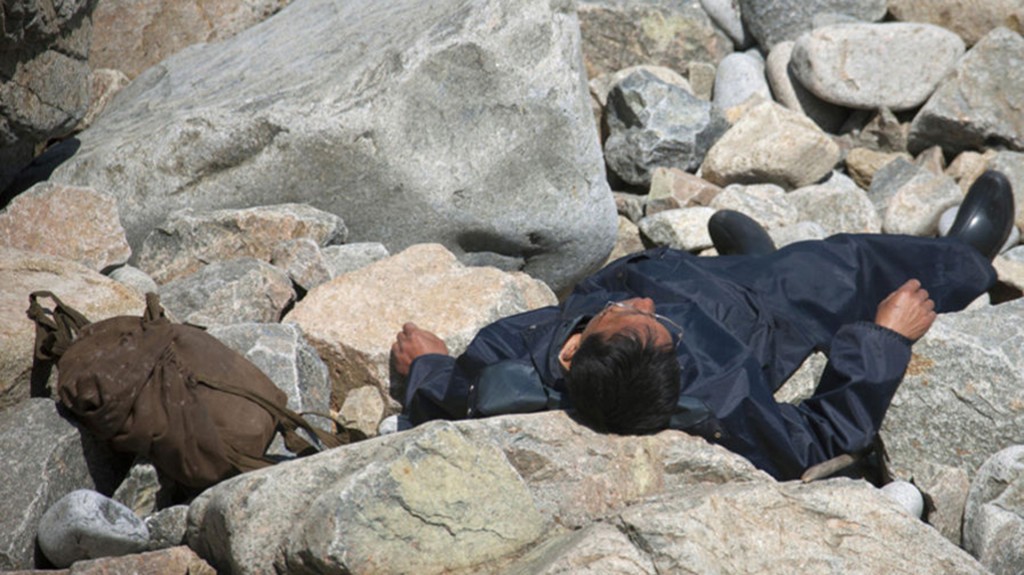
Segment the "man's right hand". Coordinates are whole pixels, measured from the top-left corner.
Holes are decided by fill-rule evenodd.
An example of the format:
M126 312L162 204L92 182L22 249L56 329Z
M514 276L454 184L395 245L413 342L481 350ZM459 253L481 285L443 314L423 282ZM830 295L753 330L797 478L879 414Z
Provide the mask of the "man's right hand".
M929 297L928 293L917 279L911 279L884 299L879 305L875 320L876 324L890 329L913 341L920 339L931 327L937 316L934 310L934 302Z
M449 355L449 351L445 343L436 334L422 329L410 322L404 324L402 330L396 335L396 340L391 349L396 372L404 377L408 375L411 365L414 360L422 355L433 354Z

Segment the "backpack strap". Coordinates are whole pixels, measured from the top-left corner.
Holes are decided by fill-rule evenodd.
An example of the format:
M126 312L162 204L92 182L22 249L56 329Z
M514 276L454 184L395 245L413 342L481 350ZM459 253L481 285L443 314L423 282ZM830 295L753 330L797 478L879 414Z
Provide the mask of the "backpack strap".
M331 448L365 439L366 435L356 429L346 428L335 420L342 431L336 435L313 427L298 413L249 389L230 382L213 380L209 378L204 378L198 382L212 389L244 398L258 405L268 412L277 423L289 451L301 456L318 452L323 448ZM242 471L257 469L275 462L267 457L253 457L242 453L222 442L226 456L231 464ZM170 323L159 301L159 296L154 293L146 293L146 310L143 319L143 326ZM319 445L315 446L297 432L300 428L306 431Z
M171 322L166 316L164 309L160 304L159 295L153 292L147 292L145 295L146 308L142 318L144 328L149 325L154 324L162 325Z
M30 305L26 313L31 320L36 324L36 335L34 347L34 358L43 361L57 361L64 354L82 328L91 323L84 315L62 302L56 295L48 291L36 291L29 295ZM53 310L48 310L41 305L38 300L49 297L55 304Z
M229 383L205 379L199 383L216 390L245 398L264 408L276 421L283 436L286 448L298 456L306 456L327 449L347 444L368 438L361 431L339 425L341 432L333 434L312 426L298 413L249 390ZM276 462L268 457L254 457L241 453L228 444L221 442L227 459L234 466L243 472L261 468ZM298 433L299 428L304 430L319 443L316 447Z
M320 450L298 434L298 429L302 429L308 433L326 448L336 447L366 438L365 434L355 429L341 427L342 431L336 435L314 427L310 424L298 413L251 391L225 382L204 380L200 383L213 389L245 398L259 405L272 415L279 425L287 448L298 455L306 455Z

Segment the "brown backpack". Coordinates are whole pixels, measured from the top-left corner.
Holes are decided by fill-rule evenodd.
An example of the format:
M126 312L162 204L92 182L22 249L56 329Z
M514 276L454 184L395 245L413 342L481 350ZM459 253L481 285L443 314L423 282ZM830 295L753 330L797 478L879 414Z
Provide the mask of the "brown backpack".
M91 432L110 443L115 450L143 455L170 478L189 487L204 488L236 474L273 464L264 453L276 430L281 429L288 449L301 455L317 451L297 430L301 428L324 447L334 447L363 436L351 429L336 436L315 428L286 406L287 396L259 368L200 328L172 322L166 318L155 294L147 294L147 309L142 317L120 316L93 323L48 292L31 293L28 314L37 324L36 359L57 362L59 401ZM46 310L36 301L46 296L55 302L54 310Z

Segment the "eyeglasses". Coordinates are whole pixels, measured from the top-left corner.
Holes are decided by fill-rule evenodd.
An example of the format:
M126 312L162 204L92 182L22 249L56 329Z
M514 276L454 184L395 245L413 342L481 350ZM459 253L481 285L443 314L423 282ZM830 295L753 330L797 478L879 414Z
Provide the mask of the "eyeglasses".
M620 309L627 313L634 313L646 316L654 319L660 323L668 332L671 336L673 348L677 350L683 338L683 328L678 324L669 318L659 314L645 311L623 302L608 302L601 311L599 315L606 313L613 308Z

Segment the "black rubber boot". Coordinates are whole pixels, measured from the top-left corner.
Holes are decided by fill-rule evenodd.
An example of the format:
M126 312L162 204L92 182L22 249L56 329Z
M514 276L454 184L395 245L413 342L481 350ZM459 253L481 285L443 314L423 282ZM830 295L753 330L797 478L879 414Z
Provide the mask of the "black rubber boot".
M989 170L982 174L971 186L947 235L951 237L955 237L969 244L990 260L997 255L1011 233L1015 218L1014 198L1009 180L1000 172Z
M720 210L711 217L708 223L708 228L713 244L720 255L762 255L774 252L776 248L770 237L761 225L751 218L739 212L731 210Z

